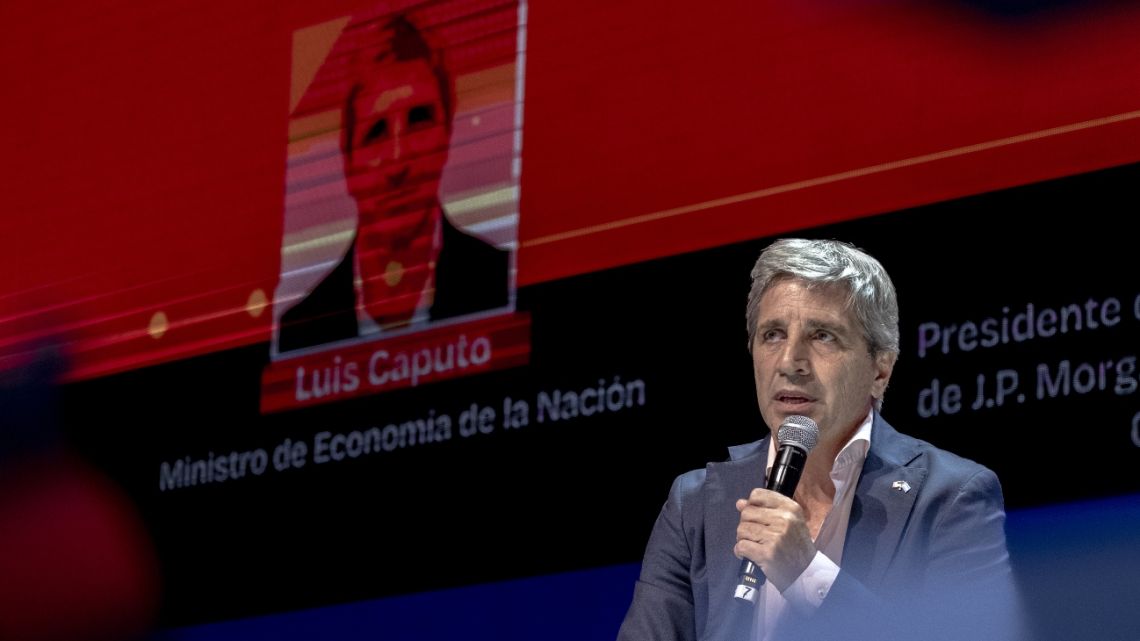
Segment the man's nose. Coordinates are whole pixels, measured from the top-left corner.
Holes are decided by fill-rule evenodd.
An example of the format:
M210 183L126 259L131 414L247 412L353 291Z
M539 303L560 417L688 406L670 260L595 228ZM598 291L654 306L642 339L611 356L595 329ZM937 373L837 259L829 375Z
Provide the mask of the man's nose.
M378 164L381 168L390 188L395 188L401 186L409 174L409 166L403 162L406 150L403 127L397 122L393 128L386 153L382 154Z
M389 160L399 160L403 155L404 138L403 125L398 119L394 124L391 139L391 147L389 155Z
M777 366L780 373L786 376L802 376L810 374L811 368L809 349L805 342L800 340L787 340L784 345L778 359Z
M384 143L375 147L367 163L374 169L379 169L387 167L392 167L394 162L403 158L406 146L402 127L398 122L393 125L390 135Z

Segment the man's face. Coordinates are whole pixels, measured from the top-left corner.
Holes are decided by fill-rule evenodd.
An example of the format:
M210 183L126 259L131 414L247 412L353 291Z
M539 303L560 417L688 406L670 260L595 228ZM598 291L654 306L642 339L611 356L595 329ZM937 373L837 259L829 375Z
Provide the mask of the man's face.
M349 191L358 203L362 235L377 234L391 242L392 238L418 228L436 203L443 166L446 162L449 139L445 113L438 82L426 60L382 63L369 68L371 76L354 99L355 124L346 165Z
M894 355L885 353L874 359L853 314L845 307L845 291L839 286L808 289L802 281L792 279L775 282L760 299L756 336L752 348L755 381L760 411L767 424L774 432L788 415L802 415L813 419L820 427L820 442L838 446L848 438L871 408L874 396L882 396L893 368Z

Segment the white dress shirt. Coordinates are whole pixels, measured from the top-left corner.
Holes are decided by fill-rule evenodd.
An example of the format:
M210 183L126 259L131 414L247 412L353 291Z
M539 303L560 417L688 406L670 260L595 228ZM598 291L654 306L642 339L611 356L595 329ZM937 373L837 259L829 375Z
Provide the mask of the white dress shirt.
M834 502L815 540L817 552L810 564L792 584L782 593L768 581L763 584L756 608L755 638L759 641L768 641L784 609L790 607L799 612L808 613L821 605L838 574L856 486L869 448L873 418L872 410L836 457L830 475L835 488ZM768 462L774 461L776 456L776 438L770 440Z

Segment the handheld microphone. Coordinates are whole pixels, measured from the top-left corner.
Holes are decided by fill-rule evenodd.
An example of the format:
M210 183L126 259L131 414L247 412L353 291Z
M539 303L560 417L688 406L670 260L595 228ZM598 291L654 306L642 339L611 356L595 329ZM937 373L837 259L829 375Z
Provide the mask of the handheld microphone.
M779 447L766 484L766 489L775 491L787 497L792 497L802 474L808 454L817 444L820 429L813 420L805 416L793 415L785 418L777 432ZM752 604L756 602L759 589L765 580L762 570L747 558L742 561L740 579L734 593L735 598Z

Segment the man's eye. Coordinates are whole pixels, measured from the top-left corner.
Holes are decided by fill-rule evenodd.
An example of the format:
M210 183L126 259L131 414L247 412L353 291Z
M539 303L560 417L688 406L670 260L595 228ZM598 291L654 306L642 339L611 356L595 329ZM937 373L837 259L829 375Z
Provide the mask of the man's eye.
M418 105L411 108L408 113L408 124L410 128L419 125L433 124L435 120L434 111L432 105Z
M387 136L388 131L386 119L378 119L369 129L361 141L366 144L376 140L381 139Z
M780 339L783 335L780 330L771 329L766 331L762 335L762 339L767 342Z
M815 339L824 342L834 342L836 339L835 335L830 332L821 330L816 332Z

